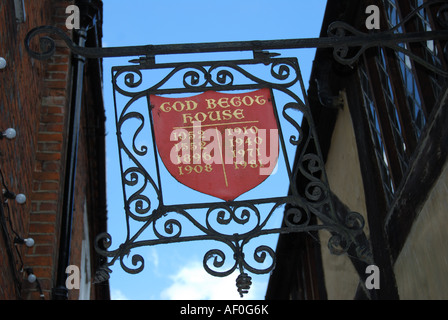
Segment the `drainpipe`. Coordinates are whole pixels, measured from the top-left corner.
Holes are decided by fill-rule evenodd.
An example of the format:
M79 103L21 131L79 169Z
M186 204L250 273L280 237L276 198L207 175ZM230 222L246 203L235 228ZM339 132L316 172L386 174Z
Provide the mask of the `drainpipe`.
M85 62L85 58L77 55L73 59L74 78L72 93L72 102L71 100L72 109L70 113L65 173L62 214L61 221L60 236L56 280L55 286L52 290L52 300L68 300L68 290L66 286L66 281L67 277L66 270L70 263L70 254L74 200L78 145L78 141L80 126ZM79 47L84 47L86 42L88 26L91 22L88 13L89 5L89 1L79 1L80 7L81 28L77 30Z
M75 68L75 81L73 86L74 92L72 100L72 110L70 115L66 167L64 187L61 226L60 232L59 251L58 264L56 285L53 291L53 300L64 300L68 299L68 290L65 284L67 276L65 271L70 262L70 248L72 227L73 209L75 183L78 145L82 99L85 58L78 56L74 58ZM84 46L87 32L83 28L78 31L79 37L78 46Z

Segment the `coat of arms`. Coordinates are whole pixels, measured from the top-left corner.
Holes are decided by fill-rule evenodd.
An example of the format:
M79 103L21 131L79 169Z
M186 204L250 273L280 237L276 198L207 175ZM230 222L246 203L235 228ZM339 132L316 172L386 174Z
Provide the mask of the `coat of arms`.
M168 171L179 182L195 190L227 201L232 200L262 183L273 171L277 163L279 150L277 122L275 117L270 89L263 88L255 91L233 94L211 91L188 97L166 97L151 95L150 100L154 122L155 136L159 154Z

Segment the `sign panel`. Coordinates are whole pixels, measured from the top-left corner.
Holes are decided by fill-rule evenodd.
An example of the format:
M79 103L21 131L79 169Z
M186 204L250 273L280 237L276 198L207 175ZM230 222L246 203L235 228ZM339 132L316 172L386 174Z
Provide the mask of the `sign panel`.
M234 94L212 91L208 91L192 97L170 97L150 95L150 99L156 143L160 157L170 174L179 182L197 191L228 201L233 200L262 183L273 172L278 160L279 148L278 129L270 89L264 88L254 91Z

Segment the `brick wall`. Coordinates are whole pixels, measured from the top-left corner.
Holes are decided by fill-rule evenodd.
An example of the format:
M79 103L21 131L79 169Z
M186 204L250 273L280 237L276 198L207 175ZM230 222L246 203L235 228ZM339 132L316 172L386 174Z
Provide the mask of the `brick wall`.
M48 61L35 63L45 65L41 103L41 109L37 131L37 138L35 160L32 177L33 183L33 190L30 198L32 207L29 228L29 236L35 239L36 245L32 248L28 249L25 256L25 266L32 268L34 273L38 278L46 299L50 298L57 265L59 234L60 212L61 212L65 156L68 114L70 102L71 75L71 65L70 52L61 41L56 41L56 54ZM52 24L67 32L70 37L72 33L65 28L65 9L73 1L51 1L51 10ZM26 283L23 293L23 299L35 299L39 298L39 291L33 290L34 286Z
M39 127L41 107L40 103L43 90L43 84L42 79L45 73L45 65L31 60L25 51L23 41L28 30L33 26L46 24L50 21L51 11L51 4L47 1L25 1L27 6L27 21L23 23L16 23L14 1L1 1L0 6L0 56L6 59L7 67L0 71L0 131L10 127L16 128L17 136L15 140L0 140L0 166L5 175L5 181L12 192L23 193L29 197L25 205L19 206L11 200L9 204L11 210L9 218L14 228L21 235L27 237L29 227L28 223L32 206L30 198L33 188L32 176L34 169L34 157L37 145L37 137L36 133ZM1 242L0 247L1 266L0 283L0 299L15 299L21 294L14 289L12 270L8 268L5 243ZM19 269L20 261L14 261ZM19 249L23 255L23 247Z
M0 72L0 131L13 126L17 131L17 137L14 141L0 140L0 165L11 190L27 194L27 203L21 207L11 202L12 213L10 218L17 231L25 237L32 237L35 241L34 247L30 248L19 247L25 268L32 268L46 299L50 299L56 275L59 245L62 199L64 184L69 113L71 101L72 77L71 56L63 41L56 41L56 53L51 59L42 62L31 58L25 51L23 41L28 31L35 27L45 25L55 25L71 36L71 32L64 27L67 16L64 9L75 1L47 0L43 1L25 0L27 22L19 24L15 22L14 7L13 1L1 1L0 6L0 55L8 61L8 67ZM71 258L72 264L80 265L80 251L82 239L83 213L89 181L89 154L86 147L85 130L87 119L84 115L84 122L80 136L80 147L78 157L76 193L73 223L73 236ZM36 283L31 284L26 281L26 273L19 270L20 265L16 260L17 274L20 279L19 290L15 289L11 268L6 267L8 259L6 249L6 245L0 236L0 299L41 299ZM71 299L76 299L79 292L75 290L69 294Z

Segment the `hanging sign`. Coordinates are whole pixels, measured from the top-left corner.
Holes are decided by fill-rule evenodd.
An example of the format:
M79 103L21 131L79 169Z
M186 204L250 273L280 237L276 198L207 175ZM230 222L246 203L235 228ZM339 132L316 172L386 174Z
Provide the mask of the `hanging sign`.
M273 172L278 160L279 148L278 129L270 89L265 88L254 91L234 94L212 91L207 91L198 95L189 97L171 97L150 95L150 101L156 142L159 154L167 170L179 182L197 191L228 201L233 200L262 183Z

